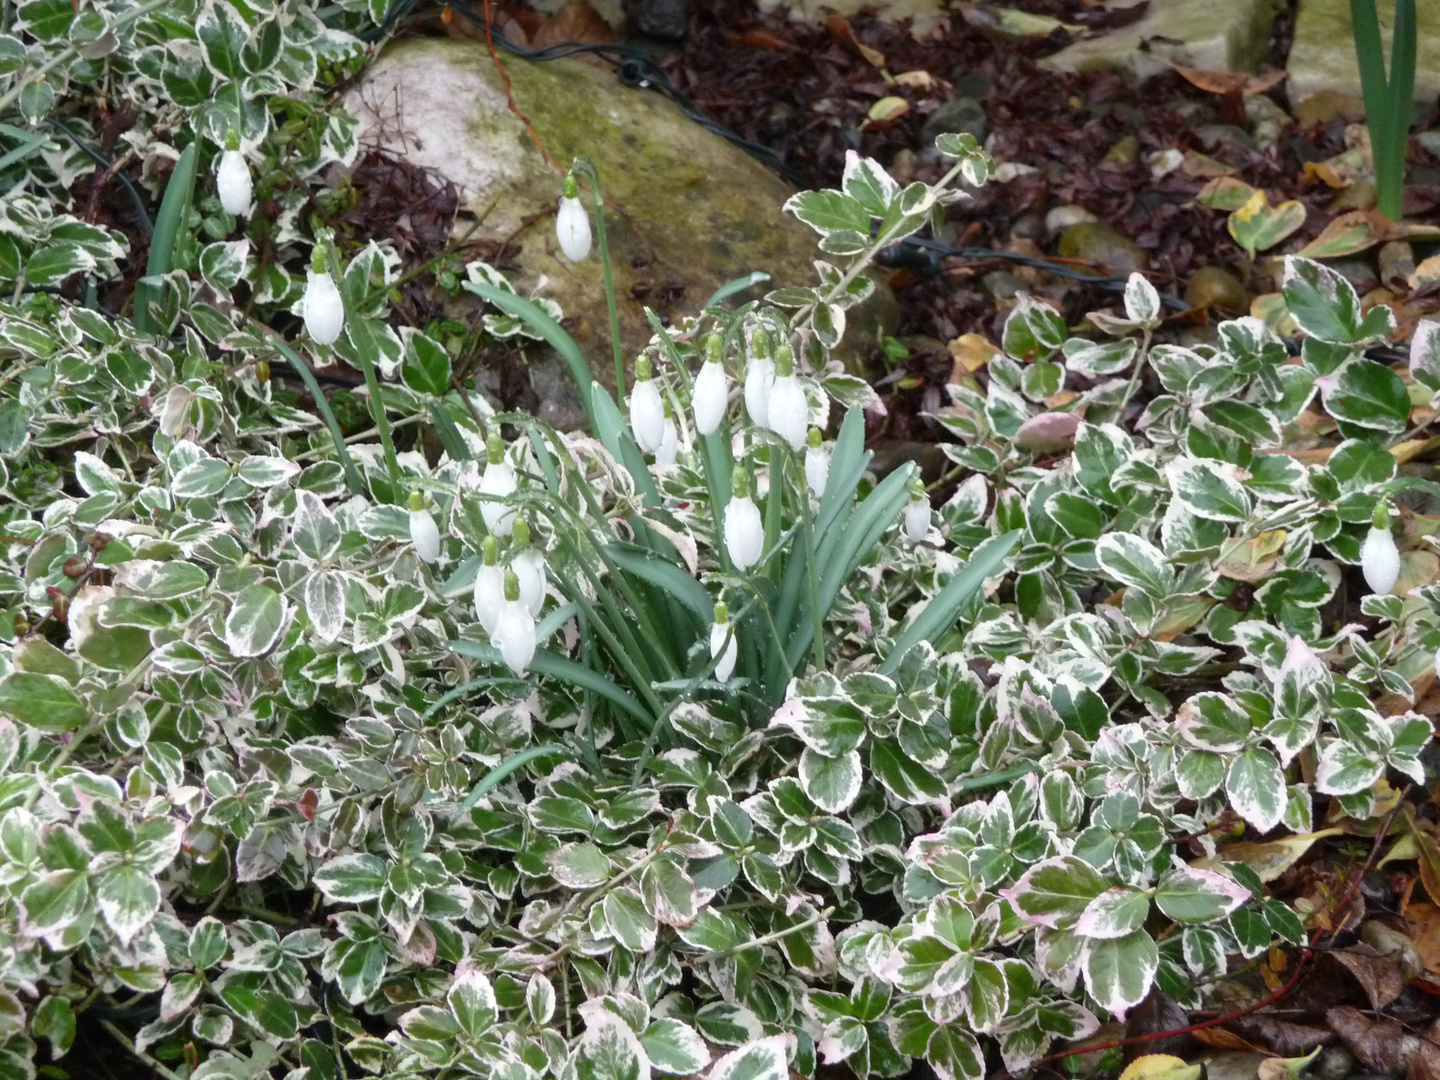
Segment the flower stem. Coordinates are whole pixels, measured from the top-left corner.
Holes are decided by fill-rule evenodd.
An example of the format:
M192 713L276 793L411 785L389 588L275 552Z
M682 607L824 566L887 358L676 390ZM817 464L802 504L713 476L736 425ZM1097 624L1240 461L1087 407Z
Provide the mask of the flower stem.
M623 353L611 262L604 220L604 209L597 168L587 157L576 157L574 165L575 171L584 175L590 190L595 213L595 228L602 266L614 361L617 398L623 399L625 387Z

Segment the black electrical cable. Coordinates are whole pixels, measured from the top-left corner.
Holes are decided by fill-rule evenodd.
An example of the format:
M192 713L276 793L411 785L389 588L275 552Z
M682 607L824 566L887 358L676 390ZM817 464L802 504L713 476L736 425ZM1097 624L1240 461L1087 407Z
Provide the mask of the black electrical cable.
M101 154L83 141L60 118L51 118L47 121L51 127L60 131L78 148L123 185L130 197L144 232L148 235L153 235L153 223L142 197L131 181Z

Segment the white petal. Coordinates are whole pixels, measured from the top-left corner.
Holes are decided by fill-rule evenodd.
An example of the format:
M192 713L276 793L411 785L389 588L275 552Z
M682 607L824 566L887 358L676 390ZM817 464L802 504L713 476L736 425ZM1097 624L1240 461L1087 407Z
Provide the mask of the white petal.
M519 582L520 600L532 615L538 615L543 605L545 590L546 566L543 555L536 548L526 548L514 556L511 563L511 568L515 573Z
M823 496L828 481L829 461L829 455L823 448L813 447L807 447L805 462L805 472L807 484L812 495L817 498Z
M768 406L770 394L774 381L774 366L771 360L752 359L747 366L744 393L746 410L752 422L760 427L769 427Z
M487 463L478 488L481 494L504 498L513 494L518 487L514 469L507 460L495 464ZM496 501L486 500L481 502L481 513L488 529L499 537L507 537L512 533L515 516L515 510Z
M343 327L345 315L343 300L329 272L317 274L313 270L308 272L307 286L304 296L304 321L307 333L319 345L330 345L337 339Z
M717 430L724 416L728 397L727 380L722 364L708 362L703 364L694 384L693 401L696 429L702 435L709 435Z
M1382 529L1372 526L1363 542L1361 550L1361 566L1367 584L1373 593L1380 595L1389 595L1400 576L1400 555L1392 533L1388 528Z
M234 216L248 216L252 200L252 181L248 166L241 151L227 151L222 153L216 173L217 194L225 211Z
M727 550L735 567L742 571L757 563L763 550L763 526L758 508L748 496L731 500L725 512L724 533Z
M775 378L770 392L768 406L768 426L785 440L793 450L799 450L805 443L808 432L809 408L804 391L797 377L792 375Z
M710 632L710 650L713 658L723 647L723 651L714 671L714 677L721 682L728 681L734 669L737 657L737 642L732 623L712 624Z
M534 618L521 601L506 601L501 608L495 629L492 633L492 642L500 651L506 665L517 675L523 674L533 659L536 647L536 630Z
M911 500L905 508L903 526L906 538L913 543L919 543L923 541L929 530L931 519L931 507L927 498L920 498Z
M410 530L411 540L418 556L427 563L433 563L438 560L440 552L440 535L437 525L429 510L410 510Z
M658 388L653 379L636 382L630 398L630 420L635 439L643 453L652 454L658 449L663 438L664 416L663 405Z
M557 239L565 256L572 262L579 262L585 259L590 251L592 235L590 220L579 198L561 198L556 220Z
M494 633L504 600L504 568L498 565L492 566L483 565L478 569L474 591L474 603L478 619L488 633Z
M672 417L664 417L663 422L663 428L661 441L655 452L656 465L673 465L676 461L678 454L678 430Z

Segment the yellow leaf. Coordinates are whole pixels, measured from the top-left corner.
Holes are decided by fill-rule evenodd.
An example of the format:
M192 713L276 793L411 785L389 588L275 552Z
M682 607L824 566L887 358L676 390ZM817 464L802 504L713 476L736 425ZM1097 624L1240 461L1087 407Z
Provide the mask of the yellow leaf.
M1330 828L1311 833L1294 835L1270 842L1244 842L1227 845L1218 849L1215 856L1202 858L1191 863L1192 867L1218 870L1223 862L1242 862L1255 871L1261 881L1266 882L1276 879L1298 860L1317 840L1343 832L1338 828Z
M1189 1065L1182 1059L1172 1055L1160 1054L1149 1054L1137 1058L1128 1065L1120 1075L1119 1080L1198 1080L1202 1070L1201 1064Z

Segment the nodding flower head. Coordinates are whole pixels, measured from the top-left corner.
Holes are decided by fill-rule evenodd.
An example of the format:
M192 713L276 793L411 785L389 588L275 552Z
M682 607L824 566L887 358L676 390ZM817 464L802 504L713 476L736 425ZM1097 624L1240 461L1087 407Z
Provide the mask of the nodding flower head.
M562 195L556 217L557 240L566 258L575 263L583 261L590 252L592 240L591 223L588 215L578 196L578 187L573 172L566 176Z
M811 427L808 432L804 466L807 485L812 495L816 498L823 496L828 480L830 458L822 443L822 435L819 428Z
M435 520L425 505L424 495L417 491L411 493L409 523L412 544L418 556L427 563L433 563L438 560L440 553L440 534Z
M329 346L337 340L344 326L345 312L343 299L331 275L325 265L325 255L323 246L317 245L312 254L312 265L307 278L307 283L302 302L303 319L306 330L313 341L320 345Z
M931 521L931 505L921 480L918 476L911 480L910 490L911 498L904 511L903 518L903 532L906 539L915 545L921 543L928 533Z
M520 599L520 585L517 575L512 571L507 571L504 578L504 598L495 627L491 634L493 645L498 648L505 663L517 675L523 675L533 659L536 648L536 626L534 617Z
M477 571L474 592L474 604L478 620L488 633L494 632L504 598L504 570L499 564L499 547L497 538L493 534L485 537L482 546L482 564Z
M733 473L732 498L725 510L724 523L724 535L727 553L737 570L744 571L758 562L763 550L764 532L759 509L750 497L744 469L737 465Z
M636 362L636 381L631 394L629 407L632 430L636 441L643 453L652 454L659 449L664 433L664 410L659 389L650 376L650 365L647 357L641 356Z
M728 382L722 360L722 340L719 334L712 334L707 338L705 350L706 358L694 382L692 401L697 432L702 435L712 434L718 429L725 415L728 396Z
M714 670L714 677L721 682L727 682L733 673L737 657L737 641L733 626L730 622L727 606L722 602L715 605L714 614L714 621L710 630L710 651L712 657L719 657Z
M762 326L758 326L752 334L750 352L745 371L744 396L746 411L752 423L761 427L769 427L769 400L775 377L775 366L770 351L768 331Z
M481 503L481 513L487 528L493 533L501 537L510 536L515 519L515 510L495 500L512 495L519 487L513 467L505 457L503 445L498 434L492 432L487 439L487 463L479 484L479 491L482 495L491 497Z
M221 204L226 213L239 217L248 215L251 207L253 190L250 169L240 148L238 136L232 127L227 134L226 145L220 156L216 172L216 189Z
M808 428L809 408L804 390L794 372L793 355L790 345L782 344L776 349L775 374L768 401L768 426L796 451L804 447Z
M1362 544L1360 555L1361 566L1366 583L1375 595L1389 595L1398 580L1401 566L1399 551L1390 527L1388 509L1382 505L1376 510L1371 527Z

